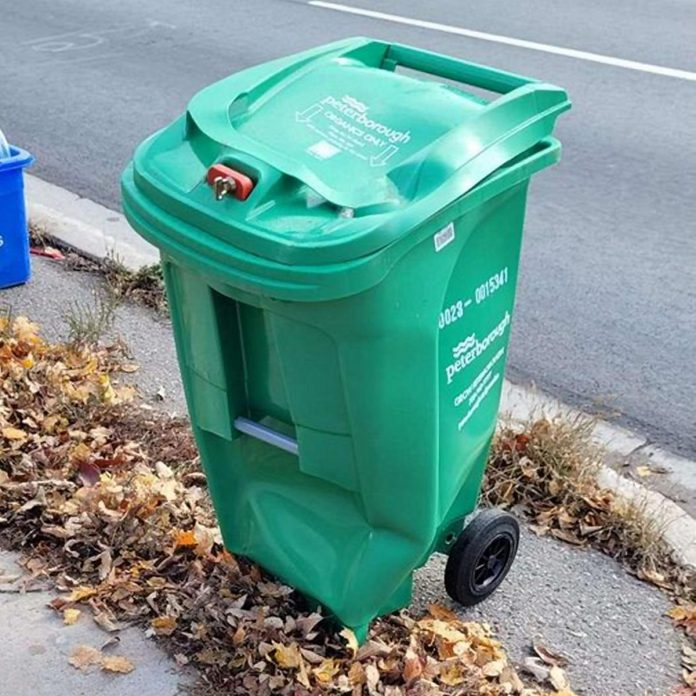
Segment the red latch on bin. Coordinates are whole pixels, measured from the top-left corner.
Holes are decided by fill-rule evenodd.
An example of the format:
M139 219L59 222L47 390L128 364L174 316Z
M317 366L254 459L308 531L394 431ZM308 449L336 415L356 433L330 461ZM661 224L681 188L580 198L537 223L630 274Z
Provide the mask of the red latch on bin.
M212 165L207 173L207 183L213 187L216 199L220 200L227 195L232 195L236 198L243 201L247 199L254 187L254 183L252 179L245 175L225 165L219 164Z

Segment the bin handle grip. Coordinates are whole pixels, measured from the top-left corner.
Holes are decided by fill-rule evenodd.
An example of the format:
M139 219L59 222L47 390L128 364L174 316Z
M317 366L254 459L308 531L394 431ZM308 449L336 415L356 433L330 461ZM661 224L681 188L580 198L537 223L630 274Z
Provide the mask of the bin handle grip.
M475 119L451 130L415 155L418 175L413 177L414 159L406 160L387 174L403 196L412 197L420 190L426 193L432 183L457 176L460 195L470 190L500 167L529 150L552 133L556 118L571 106L565 90L536 80L399 44L388 45L383 64L386 69L398 64L442 77L496 92L503 95L487 103Z
M440 77L500 94L505 94L525 85L536 83L534 79L482 65L427 51L401 44L389 44L383 59L381 68L392 70L398 65L435 76Z

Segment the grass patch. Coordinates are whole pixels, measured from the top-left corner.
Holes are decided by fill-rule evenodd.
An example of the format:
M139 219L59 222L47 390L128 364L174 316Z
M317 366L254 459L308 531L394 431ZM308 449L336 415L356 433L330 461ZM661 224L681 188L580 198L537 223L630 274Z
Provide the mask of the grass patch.
M74 300L69 303L63 315L64 320L68 328L68 341L74 345L95 346L111 332L114 326L119 297L108 290L94 293L90 301Z
M116 257L111 257L103 264L102 271L105 280L116 295L121 298L135 301L159 311L166 311L167 303L162 267L159 263L141 267L138 271L129 271Z
M56 240L40 226L30 222L29 226L31 246L42 248L51 245L65 253L65 258L61 263L70 270L95 274L99 276L106 282L109 291L115 298L134 301L161 312L167 312L167 302L162 269L159 263L141 267L138 271L130 271L116 255L110 254L103 262L97 262L79 255Z
M628 500L599 485L597 475L602 465L603 450L593 442L594 420L584 416L559 416L550 418L540 418L526 424L503 427L494 440L481 496L486 504L515 509L529 519L533 530L540 535L550 535L574 545L594 547L623 563L630 572L679 596L690 596L693 591L693 575L678 566L665 540L660 523L649 513L641 500Z

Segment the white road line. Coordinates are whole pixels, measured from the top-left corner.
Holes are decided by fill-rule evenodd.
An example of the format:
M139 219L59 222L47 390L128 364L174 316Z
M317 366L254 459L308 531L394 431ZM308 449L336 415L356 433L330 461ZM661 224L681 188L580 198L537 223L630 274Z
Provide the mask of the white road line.
M495 43L503 44L618 67L631 70L691 81L696 81L696 72L645 63L568 48L561 47L489 33L477 31L431 21L422 20L319 0L308 0L309 5L350 14L358 15L405 25L413 26Z

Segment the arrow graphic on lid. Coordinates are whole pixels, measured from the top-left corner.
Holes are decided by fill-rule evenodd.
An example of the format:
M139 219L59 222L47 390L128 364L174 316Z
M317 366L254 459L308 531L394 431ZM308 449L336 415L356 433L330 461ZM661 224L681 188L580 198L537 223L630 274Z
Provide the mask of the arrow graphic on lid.
M378 166L382 166L386 164L389 159L397 152L399 148L393 145L389 145L383 150L379 153L370 157L370 165L374 167Z
M296 112L295 117L297 122L301 123L308 122L316 115L322 111L323 107L319 104L315 104L300 112Z

